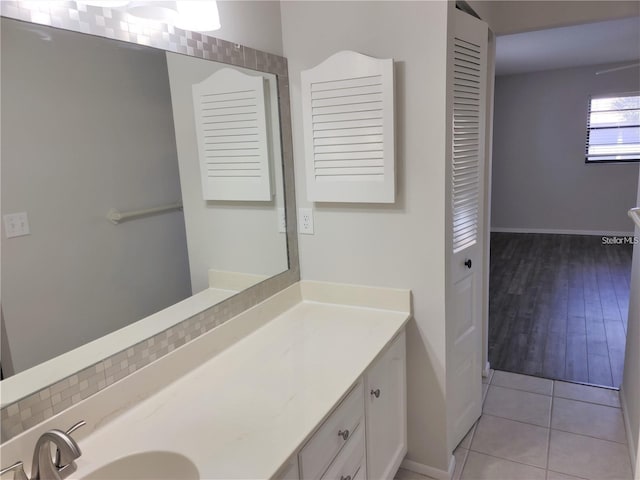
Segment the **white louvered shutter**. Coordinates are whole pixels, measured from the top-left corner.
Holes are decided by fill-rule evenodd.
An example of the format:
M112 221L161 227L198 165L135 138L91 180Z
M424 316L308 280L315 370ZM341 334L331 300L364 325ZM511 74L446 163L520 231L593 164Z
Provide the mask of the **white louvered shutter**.
M343 202L394 203L395 197L394 117L393 59L380 60L350 51L344 51L335 54L314 68L302 72L301 79L305 144L305 161L307 184L307 196L310 201Z
M230 68L223 68L192 88L203 194L204 200L270 201L272 197L264 86L264 79L260 76L248 75Z
M453 59L453 142L452 167L453 252L456 253L476 243L478 235L480 192L481 157L484 153L484 143L482 137L484 133L481 102L485 87L485 70L481 64L486 54L481 51L481 46L456 36L454 40Z

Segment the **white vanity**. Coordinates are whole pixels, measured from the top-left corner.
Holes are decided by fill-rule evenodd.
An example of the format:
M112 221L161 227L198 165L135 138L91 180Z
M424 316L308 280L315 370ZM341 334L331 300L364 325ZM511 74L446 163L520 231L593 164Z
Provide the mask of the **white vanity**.
M355 480L393 478L407 450L406 431L405 334L403 330L365 372L356 385L290 461L278 478L287 479L330 479Z
M392 478L407 451L406 426L405 325L410 315L410 291L308 282L299 282L108 388L3 445L3 459L29 461L35 441L42 432L51 428L63 429L83 418L88 426L74 434L83 453L71 478L100 478L100 471L112 478L151 478L143 471L135 477L135 457L141 465L163 462L180 466L178 459L185 459L184 476L203 479L258 478L298 479L339 479L344 480ZM109 464L116 465L108 471L103 468Z

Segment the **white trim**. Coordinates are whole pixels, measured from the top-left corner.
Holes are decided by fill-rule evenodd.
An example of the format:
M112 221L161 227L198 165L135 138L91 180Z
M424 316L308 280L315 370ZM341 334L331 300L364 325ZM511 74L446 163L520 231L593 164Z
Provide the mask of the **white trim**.
M627 413L627 409L623 387L622 385L620 388L619 394L623 416L625 429L631 462L632 470L636 475L640 473L636 469L640 466L636 464L637 456L638 452L634 443L634 439L630 419ZM637 476L633 478L639 478Z
M485 367L482 372L482 377L487 378L489 377L491 368L490 366L490 362L488 360L485 365Z
M401 468L439 480L452 480L456 464L454 455L451 455L449 464L448 471L442 470L410 460L404 459L401 464Z
M601 236L633 236L635 232L631 231L626 232L618 231L609 231L587 230L574 230L552 229L525 228L491 227L491 232L504 233L527 233L550 234L586 235Z

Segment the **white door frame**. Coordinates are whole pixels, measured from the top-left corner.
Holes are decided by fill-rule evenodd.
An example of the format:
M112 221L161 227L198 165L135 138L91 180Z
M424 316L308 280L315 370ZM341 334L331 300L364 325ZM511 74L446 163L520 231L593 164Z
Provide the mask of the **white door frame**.
M490 247L491 225L491 203L492 169L493 126L494 108L495 70L496 36L490 28L487 52L487 91L485 148L484 195L484 219L483 230L484 234L483 269L484 273L482 295L482 373L485 378L489 375L490 365L488 354L489 310Z

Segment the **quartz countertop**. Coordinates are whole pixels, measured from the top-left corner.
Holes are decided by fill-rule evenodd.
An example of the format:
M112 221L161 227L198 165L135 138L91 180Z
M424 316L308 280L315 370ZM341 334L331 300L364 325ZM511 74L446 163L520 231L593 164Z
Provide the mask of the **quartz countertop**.
M298 303L187 374L108 422L80 441L83 454L77 461L78 469L72 477L79 478L112 461L135 453L158 450L182 454L195 463L202 479L259 479L272 477L303 444L353 386L376 357L403 328L409 317L409 301L403 311L378 307L349 305L310 300L303 297ZM322 294L314 297L327 298L321 287Z

